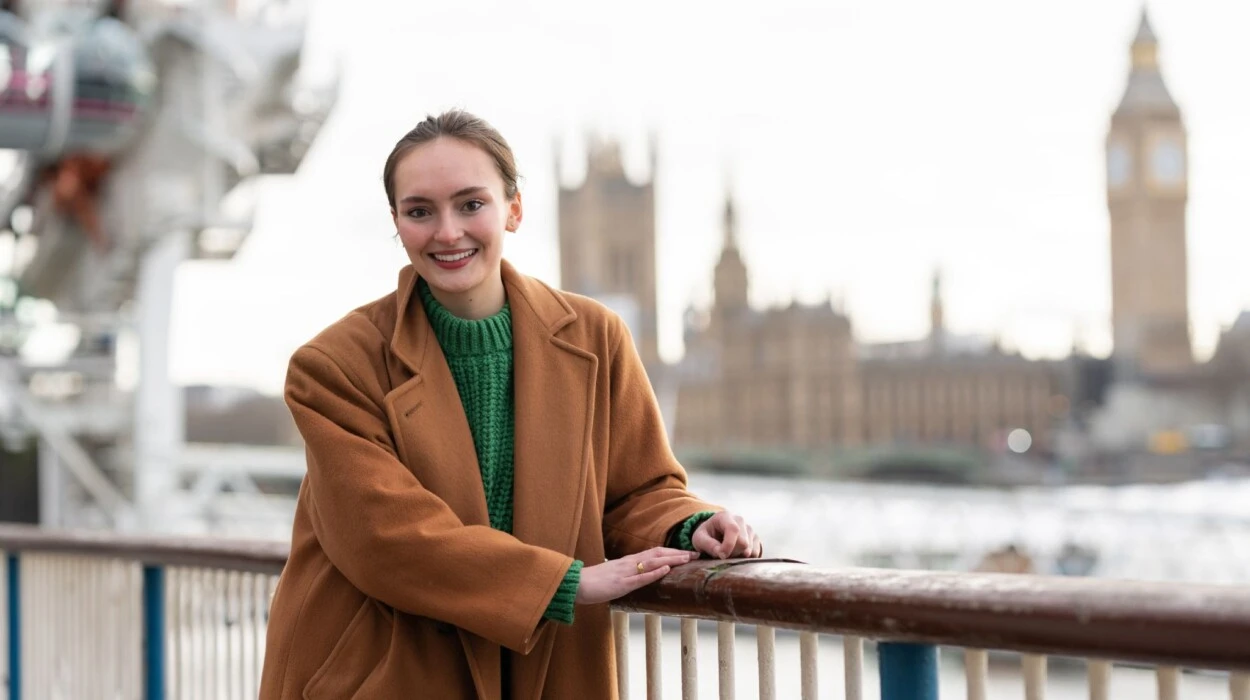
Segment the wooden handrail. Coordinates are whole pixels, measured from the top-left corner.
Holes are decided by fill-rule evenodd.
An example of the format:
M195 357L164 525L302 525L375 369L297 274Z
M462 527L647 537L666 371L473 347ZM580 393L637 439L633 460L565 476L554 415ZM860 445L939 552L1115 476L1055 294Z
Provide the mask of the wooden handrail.
M698 561L678 568L659 582L615 602L613 607L624 611L735 622L876 639L1220 670L1250 670L1250 587L1007 574L819 568L788 560ZM186 566L271 574L281 573L289 549L285 542L131 535L108 532L51 532L28 526L0 525L0 550L12 552L54 552L137 560L149 565Z
M695 617L888 640L1220 670L1250 670L1250 591L1248 587L1007 574L856 569L826 569L788 562L739 560L730 562L698 561L675 570L659 582L614 603L621 610L681 617Z
M12 552L41 552L85 555L132 560L151 565L197 567L266 574L279 574L285 564L289 550L288 542L143 535L118 533L109 531L50 531L31 526L15 525L0 525L0 550Z

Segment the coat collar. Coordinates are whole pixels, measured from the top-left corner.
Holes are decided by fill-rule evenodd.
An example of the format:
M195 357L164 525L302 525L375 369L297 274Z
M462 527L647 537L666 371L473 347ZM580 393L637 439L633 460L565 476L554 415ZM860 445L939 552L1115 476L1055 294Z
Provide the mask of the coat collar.
M413 265L407 265L400 271L397 292L396 326L391 341L391 350L413 373L420 374L423 366L428 362L431 343L436 349L438 344L427 318L417 290L418 275ZM501 271L507 296L512 308L515 335L518 311L530 314L535 325L548 339L577 319L577 315L567 301L543 283L521 274L507 261L502 260Z
M588 480L599 355L560 336L560 331L578 320L578 315L560 294L538 281L519 274L506 261L501 267L513 323L514 411L514 490L513 535L523 542L574 556ZM459 393L416 290L418 275L409 265L401 273L397 295L399 311L390 350L413 374L386 396L386 404L401 456L425 487L444 501L464 525L489 525L489 521L479 464ZM475 678L486 687L498 687L498 650L483 639L461 632ZM536 696L554 637L549 633L532 641L539 663L523 664L514 669L519 687L531 689Z

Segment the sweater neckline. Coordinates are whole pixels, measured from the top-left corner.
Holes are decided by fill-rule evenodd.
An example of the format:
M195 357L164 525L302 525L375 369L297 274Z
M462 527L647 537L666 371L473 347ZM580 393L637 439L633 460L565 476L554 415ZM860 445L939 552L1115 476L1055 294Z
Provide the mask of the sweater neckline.
M434 332L446 356L451 357L479 356L508 351L512 349L512 329L510 307L506 300L501 310L492 316L478 320L469 320L458 317L437 301L425 280L421 279L418 283L420 295Z

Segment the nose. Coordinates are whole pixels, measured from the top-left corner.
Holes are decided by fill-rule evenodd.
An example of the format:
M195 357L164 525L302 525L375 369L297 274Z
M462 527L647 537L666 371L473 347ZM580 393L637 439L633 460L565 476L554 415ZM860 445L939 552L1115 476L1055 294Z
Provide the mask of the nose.
M449 245L458 241L461 236L461 232L455 224L454 220L444 220L439 226L434 237L435 241L444 245Z

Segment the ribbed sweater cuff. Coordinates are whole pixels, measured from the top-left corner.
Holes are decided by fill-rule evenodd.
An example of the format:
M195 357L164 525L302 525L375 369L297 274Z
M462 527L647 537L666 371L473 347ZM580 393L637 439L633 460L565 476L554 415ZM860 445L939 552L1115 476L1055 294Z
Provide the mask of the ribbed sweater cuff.
M574 605L580 581L580 574L584 563L576 559L566 573L564 578L544 614L545 618L561 623L571 625L574 619Z
M692 541L693 535L701 524L716 514L716 511L702 511L691 516L683 522L681 526L675 530L670 543L672 547L688 551L696 551Z

